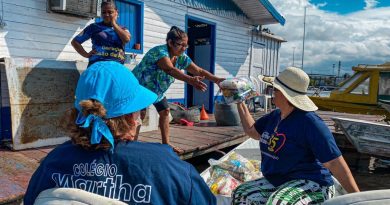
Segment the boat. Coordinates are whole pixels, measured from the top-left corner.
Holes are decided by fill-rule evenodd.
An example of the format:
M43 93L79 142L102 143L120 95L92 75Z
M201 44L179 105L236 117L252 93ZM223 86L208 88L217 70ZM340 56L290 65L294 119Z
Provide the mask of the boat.
M390 112L390 100L379 100L379 104L387 111Z
M390 125L354 119L337 117L330 118L335 122L337 128L341 129L342 131L358 152L368 154L375 156L384 157L390 157Z
M261 158L259 145L259 141L251 138L245 141L229 152L217 161L221 162L229 158L229 156L235 152L250 160L257 160L261 161ZM230 196L222 195L216 195L217 201L217 205L230 205L232 200ZM343 195L347 193L340 184L334 177L336 191L335 196L339 196ZM208 167L206 170L201 173L201 177L207 182L210 178L210 173L211 167Z
M390 120L390 113L377 103L381 100L390 100L390 62L379 65L364 65L360 64L351 68L355 73L349 78L341 82L339 86L331 91L329 97L322 97L320 93L315 96L310 96L311 100L322 110L360 114L385 115Z

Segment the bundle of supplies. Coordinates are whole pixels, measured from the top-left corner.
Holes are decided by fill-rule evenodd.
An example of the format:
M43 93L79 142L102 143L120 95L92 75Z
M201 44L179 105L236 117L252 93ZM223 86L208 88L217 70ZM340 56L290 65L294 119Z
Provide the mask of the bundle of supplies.
M249 160L237 153L233 151L226 160L219 162L210 158L209 162L211 166L210 173L210 178L207 183L214 194L226 195L230 195L235 188L242 183L248 181L260 178L261 174L259 167L260 161L256 160Z
M225 80L220 83L220 87L226 103L228 104L233 103L241 102L251 98L259 95L259 94L256 90L254 82L248 78L244 77L241 77L237 78L229 78Z

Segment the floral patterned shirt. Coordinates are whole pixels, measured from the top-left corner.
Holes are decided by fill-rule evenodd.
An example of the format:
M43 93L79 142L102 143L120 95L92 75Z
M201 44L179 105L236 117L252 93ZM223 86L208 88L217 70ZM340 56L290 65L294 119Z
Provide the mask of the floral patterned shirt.
M140 84L157 94L158 96L157 102L161 101L164 97L166 92L171 84L174 82L175 78L171 76L158 67L157 62L162 58L167 57L169 58L168 46L166 44L160 45L153 48L148 51L145 55L140 63L134 68L133 73L138 80ZM192 60L184 53L178 57L176 63L175 67L181 70L187 68L191 64Z

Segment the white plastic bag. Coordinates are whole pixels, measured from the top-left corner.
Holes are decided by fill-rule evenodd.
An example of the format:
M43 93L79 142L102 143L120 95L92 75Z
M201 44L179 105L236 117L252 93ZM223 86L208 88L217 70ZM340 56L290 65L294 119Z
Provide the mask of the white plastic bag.
M246 100L259 95L259 94L256 89L255 85L252 81L252 80L246 77L241 77L237 78L229 78L221 82L220 85L225 102L226 103L228 104L242 102Z

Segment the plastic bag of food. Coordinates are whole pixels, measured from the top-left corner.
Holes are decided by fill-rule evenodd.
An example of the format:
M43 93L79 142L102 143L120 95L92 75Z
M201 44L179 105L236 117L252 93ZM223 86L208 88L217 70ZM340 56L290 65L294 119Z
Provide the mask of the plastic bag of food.
M221 162L219 162L215 160L209 160L209 162L213 169L218 168L228 171L231 176L240 181L243 182L259 178L260 177L259 173L260 173L258 169L256 170L255 166L247 159L235 152L233 152L227 159Z
M212 193L217 195L219 195L217 194L230 196L233 190L235 190L237 186L241 184L238 180L231 176L227 170L222 169L218 167L213 167L211 170L211 175L210 179L207 183Z
M241 102L251 98L259 95L260 94L256 91L255 84L248 78L244 77L241 77L237 78L229 78L225 80L220 83L220 87L222 91L222 95L224 96L224 99L227 104Z

